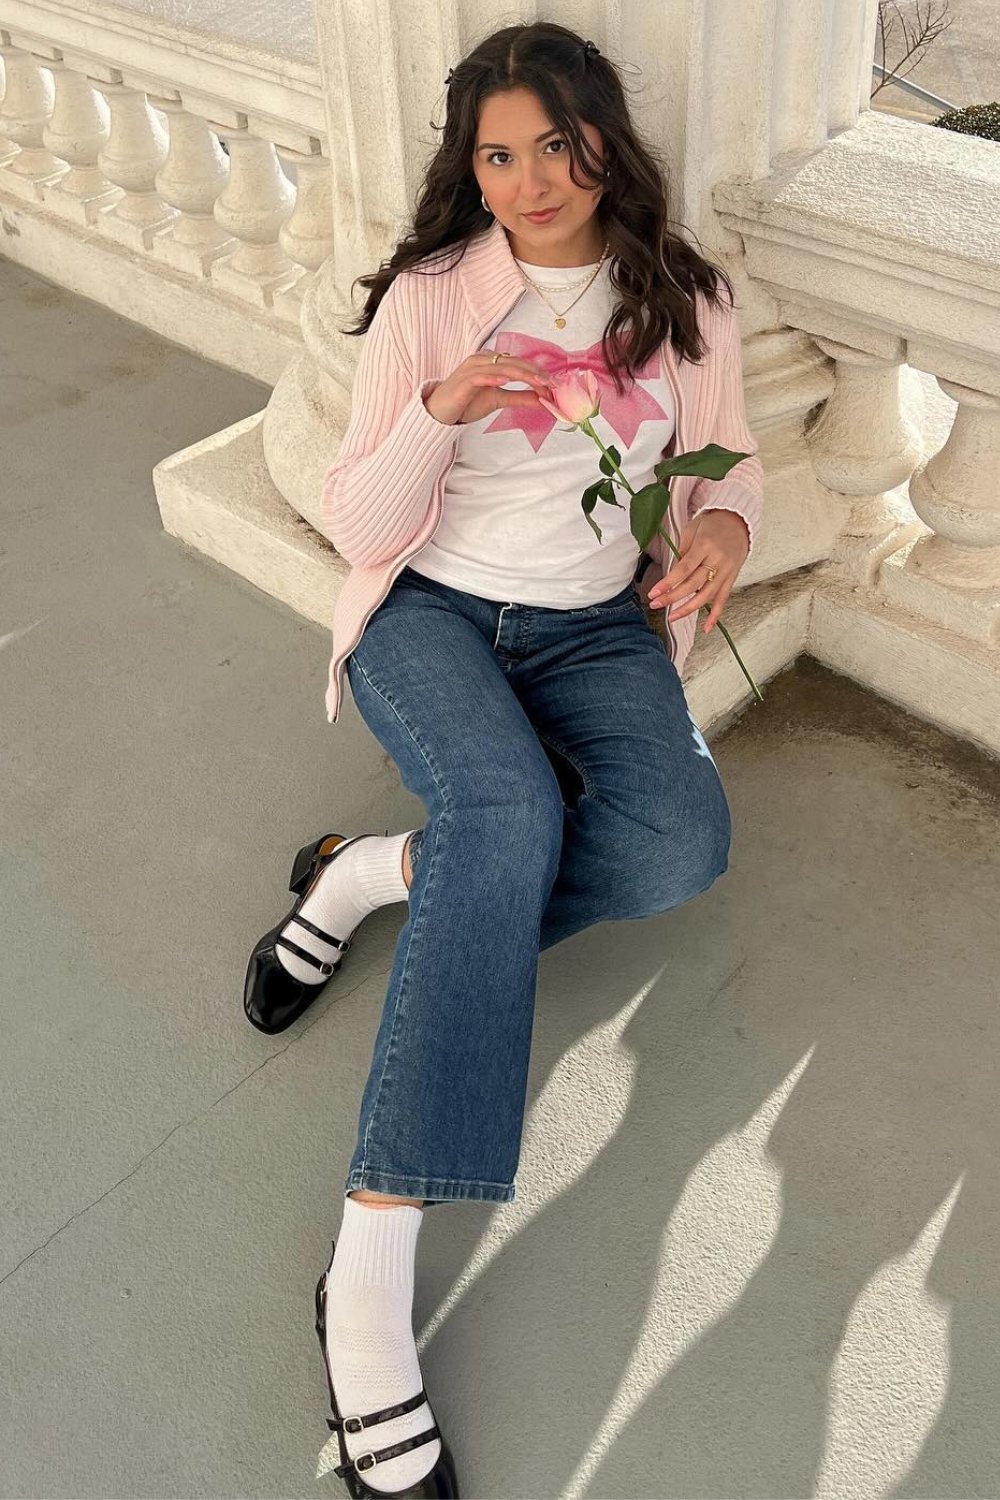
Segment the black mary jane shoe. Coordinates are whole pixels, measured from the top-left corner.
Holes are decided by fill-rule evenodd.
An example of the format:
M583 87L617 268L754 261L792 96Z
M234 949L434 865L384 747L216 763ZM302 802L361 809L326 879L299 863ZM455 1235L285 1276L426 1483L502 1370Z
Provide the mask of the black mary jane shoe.
M320 995L329 979L339 970L343 956L350 948L357 926L343 939L327 933L298 914L318 874L346 848L361 838L378 836L370 834L350 836L335 833L324 836L298 850L293 863L289 889L299 894L299 899L288 914L258 941L250 955L244 986L244 1010L251 1025L267 1034L277 1034L293 1024ZM304 927L331 946L341 951L341 957L331 964L325 962L281 934L293 917ZM314 983L299 981L283 966L276 952L277 943L316 968L324 978Z
M326 1348L325 1323L326 1271L316 1286L316 1330L320 1340L333 1416L326 1419L328 1427L337 1433L341 1462L334 1470L344 1481L352 1500L383 1500L387 1497L410 1497L414 1500L458 1500L459 1493L453 1456L436 1423L424 1432L389 1447L363 1453L351 1461L344 1437L344 1431L356 1433L419 1408L428 1398L424 1388L415 1396L389 1408L362 1416L343 1417L338 1407ZM362 1475L371 1474L378 1464L435 1439L441 1440L441 1451L433 1468L417 1483L402 1490L374 1489L367 1484Z

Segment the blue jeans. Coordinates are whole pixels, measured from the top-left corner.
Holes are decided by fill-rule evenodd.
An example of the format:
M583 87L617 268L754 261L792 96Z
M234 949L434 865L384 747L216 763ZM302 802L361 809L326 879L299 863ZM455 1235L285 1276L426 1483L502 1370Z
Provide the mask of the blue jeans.
M603 604L567 609L499 603L430 579L405 566L346 663L350 687L359 713L427 810L427 822L412 841L408 917L400 930L345 1189L441 1201L512 1201L521 1143L539 952L598 922L641 918L674 908L708 888L728 867L731 815L716 765L689 711L679 675L644 613L635 581Z

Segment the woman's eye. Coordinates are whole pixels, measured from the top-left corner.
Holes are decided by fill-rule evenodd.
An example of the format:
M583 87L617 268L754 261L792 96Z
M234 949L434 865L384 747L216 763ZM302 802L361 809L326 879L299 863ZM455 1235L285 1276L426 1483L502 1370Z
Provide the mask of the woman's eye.
M508 152L496 151L489 154L487 160L489 164L494 164L494 159L499 156L509 156ZM546 148L553 145L565 146L566 142L561 138L555 138L546 144ZM563 154L561 151L555 154Z

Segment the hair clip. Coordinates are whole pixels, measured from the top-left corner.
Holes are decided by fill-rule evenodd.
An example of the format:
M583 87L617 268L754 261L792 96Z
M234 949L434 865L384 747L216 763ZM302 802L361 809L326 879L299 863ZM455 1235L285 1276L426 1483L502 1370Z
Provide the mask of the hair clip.
M454 72L454 68L451 68L445 80L444 81L446 86L450 86Z
M584 51L585 57L600 55L600 50L592 40L587 40L584 45Z

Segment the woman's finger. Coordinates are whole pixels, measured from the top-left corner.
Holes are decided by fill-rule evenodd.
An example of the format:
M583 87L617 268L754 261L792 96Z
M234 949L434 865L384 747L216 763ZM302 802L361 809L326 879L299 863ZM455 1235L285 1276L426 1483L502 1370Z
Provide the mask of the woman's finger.
M509 370L520 370L529 372L533 374L548 377L550 373L542 366L530 360L505 353L501 351L502 359L494 361L491 357L490 362Z
M517 379L530 377L543 380L547 384L551 383L551 374L543 368L529 361L506 355L500 360L495 360L490 351L484 351L488 367L492 369L503 370L507 379Z
M728 589L728 583L724 584L714 578L711 582L707 582L682 605L673 605L668 611L667 618L672 620L682 618L689 614L698 610L711 599L715 598L724 588Z
M471 385L481 388L486 387L502 387L510 377L489 372L471 375L470 380ZM509 395L534 395L534 391L510 391Z
M702 576L705 569L719 564L712 564L704 552L699 551L683 555L668 572L652 589L649 596L652 603L661 603L684 592L684 587L690 580Z
M515 390L511 391L503 391L497 392L503 406L530 406L543 411L537 392Z
M722 589L716 596L711 609L702 627L704 633L710 632L719 620L731 591L731 585Z

